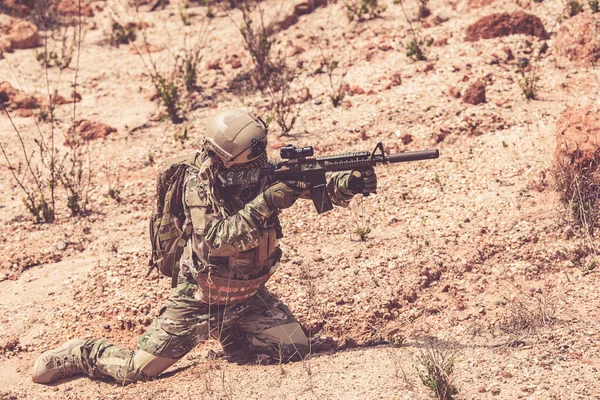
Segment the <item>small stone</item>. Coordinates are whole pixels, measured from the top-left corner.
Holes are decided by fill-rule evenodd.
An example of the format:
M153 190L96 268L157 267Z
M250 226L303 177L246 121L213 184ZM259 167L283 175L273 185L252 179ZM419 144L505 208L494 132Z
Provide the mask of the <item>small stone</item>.
M111 328L109 324L106 324L102 327L106 330L111 330Z
M322 100L318 99L314 101L315 106L316 105L320 105L322 104Z
M491 389L491 394L495 396L500 394L501 390L499 387L495 387Z
M477 393L486 393L487 391L485 387L484 386L480 386L477 391L479 392Z
M508 371L502 371L501 374L502 377L505 378L511 378L514 376Z
M67 246L67 243L63 241L60 241L57 245L57 249L60 250L65 250Z

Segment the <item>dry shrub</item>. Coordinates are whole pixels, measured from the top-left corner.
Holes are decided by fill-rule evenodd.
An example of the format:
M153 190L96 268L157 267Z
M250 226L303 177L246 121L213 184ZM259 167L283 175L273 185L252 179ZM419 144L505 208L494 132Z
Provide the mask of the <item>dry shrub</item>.
M558 297L554 295L543 292L530 295L522 294L511 301L496 323L495 328L503 334L507 334L515 338L536 334L541 328L553 324L556 320Z
M561 158L556 160L552 171L557 188L561 195L561 201L565 204L567 209L575 222L591 234L593 234L594 228L600 221L600 204L598 200L600 199L600 171L598 162L599 158L577 163L573 160L569 160Z

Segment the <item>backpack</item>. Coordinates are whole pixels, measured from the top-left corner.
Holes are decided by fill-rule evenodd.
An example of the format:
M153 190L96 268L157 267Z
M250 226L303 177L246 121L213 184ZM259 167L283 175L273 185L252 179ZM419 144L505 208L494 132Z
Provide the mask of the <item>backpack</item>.
M195 163L200 153L194 153L169 160L164 168L159 172L156 183L156 193L157 205L150 219L149 226L152 250L149 262L148 276L156 267L162 274L172 278L172 287L176 287L179 270L179 262L186 244L192 232L192 226L191 221L186 221L183 203L183 197L184 181L188 168L198 168Z

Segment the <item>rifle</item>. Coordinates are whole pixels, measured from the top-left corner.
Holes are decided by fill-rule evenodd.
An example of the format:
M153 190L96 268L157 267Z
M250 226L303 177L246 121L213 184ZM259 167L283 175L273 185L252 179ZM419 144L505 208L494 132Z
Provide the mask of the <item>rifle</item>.
M224 186L229 186L252 183L256 182L263 177L268 177L270 182L281 181L302 181L307 183L310 190L310 196L319 214L329 211L333 206L326 190L326 172L355 170L364 171L379 164L385 164L434 159L440 157L437 149L389 154L385 154L382 142L379 142L373 151L352 152L335 155L323 156L311 158L314 154L314 150L312 146L298 148L292 145L287 145L280 148L281 161L266 168L254 169L247 170L242 173L231 174L226 172L219 174L219 178Z

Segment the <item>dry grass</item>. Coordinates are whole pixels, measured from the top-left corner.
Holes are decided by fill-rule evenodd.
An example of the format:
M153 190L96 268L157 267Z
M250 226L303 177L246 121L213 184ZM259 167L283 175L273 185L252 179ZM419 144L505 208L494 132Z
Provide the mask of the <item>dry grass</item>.
M583 228L591 235L593 235L594 229L600 221L600 183L599 156L597 158L576 163L574 160L556 159L552 172L557 189L561 195L561 199L575 223Z
M531 295L521 294L508 303L506 309L501 315L499 319L493 327L501 333L510 335L512 343L518 338L535 334L543 328L552 324L556 321L556 317L558 305L558 296L545 292L537 292Z

